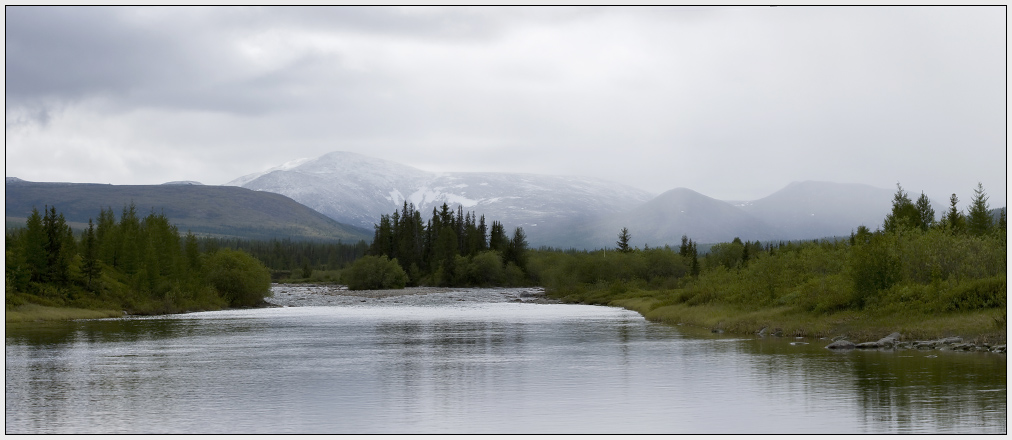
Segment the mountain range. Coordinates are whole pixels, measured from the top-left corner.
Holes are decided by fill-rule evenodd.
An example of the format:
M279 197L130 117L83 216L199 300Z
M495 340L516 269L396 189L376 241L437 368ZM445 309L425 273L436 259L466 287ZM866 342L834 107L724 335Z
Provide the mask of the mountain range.
M889 211L894 191L865 185L807 181L793 183L766 198L745 202L728 202L711 198L687 188L677 188L656 196L638 189L596 178L506 173L435 173L384 160L347 152L333 152L314 159L302 159L262 172L241 177L226 184L285 195L340 222L370 229L383 214L390 214L405 202L413 204L427 219L433 208L445 203L501 222L509 228L523 227L531 244L568 248L596 248L614 245L619 229L629 227L634 243L655 246L679 243L682 234L702 243L726 241L739 237L745 240L795 240L847 235L861 224L875 230Z
M160 185L118 186L114 185L26 182L9 176L6 180L7 224L23 223L33 206L56 205L76 228L85 224L104 207L112 207L118 215L124 205L134 202L142 216L150 210L165 213L183 232L250 238L289 237L296 239L358 241L371 239L373 227L380 217L400 209L406 202L414 205L426 220L442 203L484 216L488 224L497 219L508 228L524 227L530 246L587 249L614 247L620 229L628 227L635 247L677 245L684 234L698 243L726 242L736 237L751 241L799 240L848 235L861 224L876 230L890 210L894 191L866 185L810 181L795 182L766 197L751 201L720 201L687 188L676 188L658 195L602 179L583 177L509 173L429 172L394 162L346 152L334 152L312 159L301 159L265 171L240 177L220 187L189 181L175 181ZM932 201L939 217L946 207Z

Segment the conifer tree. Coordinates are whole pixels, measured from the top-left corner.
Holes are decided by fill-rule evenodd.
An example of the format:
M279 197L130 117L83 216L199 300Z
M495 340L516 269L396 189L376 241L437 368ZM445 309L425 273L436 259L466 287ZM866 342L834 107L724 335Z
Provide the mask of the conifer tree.
M631 237L627 228L623 227L618 237L618 241L616 243L619 251L624 253L628 253L632 251L629 244Z
M957 233L962 232L965 226L965 218L957 208L958 198L954 192L950 197L950 207L945 217L945 221L948 227L952 232Z
M918 225L920 217L917 209L907 194L903 189L899 183L897 183L897 191L894 197L891 213L887 215L882 228L887 232L893 232L903 228L914 227Z
M690 257L691 249L689 245L689 241L687 236L683 235L681 238L681 243L678 252L680 256L686 257Z
M503 253L505 252L507 244L507 238L506 238L503 225L497 221L493 221L490 234L489 243L489 249Z
M90 290L92 290L93 281L101 277L101 267L98 261L98 249L93 220L89 218L88 228L85 233L82 243L83 247L82 254L82 274L86 281L86 287Z
M987 199L988 199L980 182L974 191L974 195L967 213L967 229L970 234L977 236L982 236L988 233L992 227L992 220L988 206Z
M46 252L46 242L47 240L42 218L37 209L33 207L32 212L27 219L25 233L23 239L25 261L30 273L30 280L36 282L44 282L49 271L48 266L48 260Z
M47 213L43 218L43 229L45 233L45 251L47 262L47 272L44 276L44 280L58 284L63 284L68 281L69 273L69 265L72 254L73 237L62 213L57 214L55 207L48 207Z
M918 213L918 225L922 230L926 231L934 225L935 221L935 213L930 204L930 202L926 195L922 192L915 205Z
M522 269L526 270L527 263L526 256L528 244L525 233L521 227L517 227L512 238L508 242L504 259L507 264L512 262Z

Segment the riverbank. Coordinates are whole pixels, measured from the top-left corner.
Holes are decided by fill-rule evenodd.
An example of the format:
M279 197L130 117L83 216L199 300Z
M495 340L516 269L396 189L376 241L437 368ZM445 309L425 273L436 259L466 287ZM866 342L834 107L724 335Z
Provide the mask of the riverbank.
M463 288L441 287L408 287L401 289L367 290L349 290L345 285L325 284L273 284L271 296L265 299L271 305L285 307L369 305L395 304L406 305L420 305L443 304L449 302L493 302L551 303L558 304L562 301L546 298L544 289L537 287L509 288Z
M897 332L902 335L901 340L909 342L959 337L971 344L991 346L1005 345L1007 337L1004 312L996 309L934 314L904 310L862 311L848 310L831 313L806 312L787 306L782 307L745 309L727 305L713 304L690 305L669 303L651 296L652 291L635 291L603 298L572 295L559 298L565 302L607 305L621 307L637 312L652 321L675 325L689 325L732 334L749 335L762 333L772 336L817 338L845 338L856 343L877 341L886 335Z
M125 312L113 310L72 308L68 307L53 307L34 304L24 304L13 308L5 310L5 323L8 325L25 325L33 322L46 321L74 320L79 319L96 319L118 317L124 316Z

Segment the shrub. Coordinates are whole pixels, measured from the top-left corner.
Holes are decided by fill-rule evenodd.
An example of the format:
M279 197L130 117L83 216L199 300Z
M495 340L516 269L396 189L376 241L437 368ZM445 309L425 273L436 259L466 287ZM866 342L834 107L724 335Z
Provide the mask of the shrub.
M221 249L209 256L205 264L206 271L205 280L233 307L252 306L261 303L263 298L270 295L270 285L271 281L270 272L260 261L241 251L226 249Z
M400 266L397 259L390 260L385 256L367 256L357 259L354 264L342 273L343 282L352 290L387 289L399 289L404 288L408 280L408 276Z

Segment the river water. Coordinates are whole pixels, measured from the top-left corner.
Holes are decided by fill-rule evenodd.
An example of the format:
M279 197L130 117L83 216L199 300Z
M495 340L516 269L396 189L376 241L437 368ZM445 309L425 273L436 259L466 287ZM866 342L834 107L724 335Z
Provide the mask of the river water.
M475 289L413 295L383 293L357 297L318 289L276 286L274 302L288 307L55 323L6 331L6 434L49 433L824 433L1007 433L1007 366L1005 354L932 351L854 351L838 353L822 348L829 341L725 336L689 328L650 323L636 313L617 308L544 303L535 292L521 289Z

